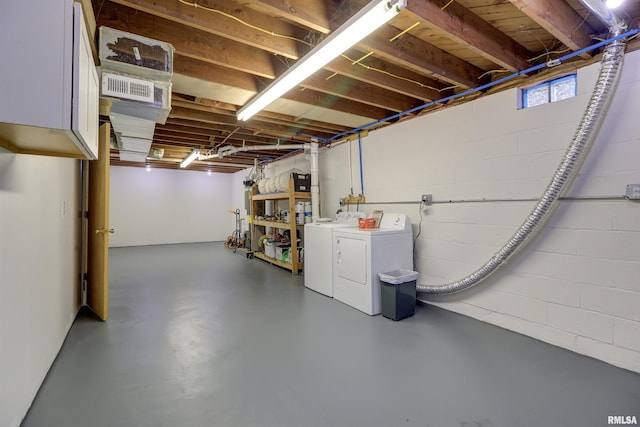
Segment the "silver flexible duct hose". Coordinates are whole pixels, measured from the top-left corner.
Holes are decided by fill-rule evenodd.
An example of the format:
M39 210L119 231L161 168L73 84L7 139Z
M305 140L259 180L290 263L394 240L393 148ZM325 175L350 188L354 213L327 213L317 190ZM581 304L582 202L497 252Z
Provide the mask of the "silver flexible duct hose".
M554 175L537 204L523 223L502 248L493 257L477 270L464 278L450 283L434 285L417 284L416 288L420 296L453 294L473 287L491 275L501 267L515 254L522 249L541 227L552 215L558 204L558 199L570 186L578 172L592 145L614 92L622 67L625 46L625 42L621 39L613 42L607 46L603 54L600 71L594 90L572 141ZM624 26L616 26L614 36L622 34Z

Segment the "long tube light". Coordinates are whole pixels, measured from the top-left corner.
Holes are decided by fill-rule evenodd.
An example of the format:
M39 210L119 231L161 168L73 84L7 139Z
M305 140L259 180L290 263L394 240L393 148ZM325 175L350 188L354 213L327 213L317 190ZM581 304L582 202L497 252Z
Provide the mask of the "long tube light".
M181 162L180 167L181 168L185 168L198 158L200 154L200 150L195 149Z
M373 0L355 15L297 62L282 75L275 80L264 90L238 111L237 116L239 120L245 121L263 109L348 49L370 34L399 13L406 5L406 0Z

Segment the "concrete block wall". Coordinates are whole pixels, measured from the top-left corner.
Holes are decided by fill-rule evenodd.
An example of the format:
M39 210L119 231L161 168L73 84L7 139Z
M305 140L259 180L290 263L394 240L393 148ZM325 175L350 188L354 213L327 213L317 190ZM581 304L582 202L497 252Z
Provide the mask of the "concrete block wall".
M562 202L554 215L529 246L500 271L471 291L448 297L431 298L428 302L633 371L640 372L640 202L591 200ZM362 142L364 185L367 202L418 201L422 193L431 193L436 201L485 198L522 199L537 198L542 194L572 138L594 86L600 64L594 64L578 71L578 97L519 111L516 88L371 132ZM436 284L457 280L475 271L501 248L533 208L535 202L515 201L490 203L438 203L421 211L418 204L374 204L361 207L366 213L376 209L409 214L416 236L420 232L415 248L416 270L420 272L419 283ZM623 73L616 96L591 152L568 196L600 196L623 195L627 184L640 182L640 139L636 119L640 104L640 52L627 53ZM338 198L349 193L352 181L359 187L358 154L357 141L320 151L321 216L333 216L338 207ZM269 166L278 172L305 160L302 155ZM350 149L352 156L351 169L348 161Z
M528 247L499 272L472 291L453 296L433 298L429 302L634 371L640 371L640 242L640 203L635 201L563 201L554 216ZM517 110L517 90L512 90L374 132L367 138L364 150L367 195L370 200L417 200L421 193L432 193L435 200L498 198L515 199L537 198L547 185L574 133L595 83L599 63L578 71L578 96L572 99L524 110ZM423 212L422 232L416 244L416 268L420 273L419 283L437 284L457 280L475 271L497 251L525 219L535 203L515 202L435 204ZM623 196L627 184L640 182L640 139L634 117L640 103L640 51L626 55L623 75L611 107L590 155L568 195L573 196ZM420 219L418 208L405 206L415 225Z

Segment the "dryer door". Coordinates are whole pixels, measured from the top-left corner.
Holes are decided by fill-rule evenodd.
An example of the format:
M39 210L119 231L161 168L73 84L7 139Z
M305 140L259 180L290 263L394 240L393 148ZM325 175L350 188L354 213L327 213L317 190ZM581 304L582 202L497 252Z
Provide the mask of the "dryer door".
M368 246L367 241L358 239L340 237L336 237L336 269L337 277L349 280L361 284L366 284L367 278L367 260Z

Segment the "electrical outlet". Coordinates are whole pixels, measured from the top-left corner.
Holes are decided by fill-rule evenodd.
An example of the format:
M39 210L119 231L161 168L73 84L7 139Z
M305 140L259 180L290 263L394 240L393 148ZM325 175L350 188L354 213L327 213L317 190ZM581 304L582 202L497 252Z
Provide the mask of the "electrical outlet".
M431 194L422 194L421 199L421 201L427 205L431 205L433 200Z
M631 200L640 200L640 184L628 184L626 188L626 197Z

